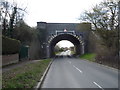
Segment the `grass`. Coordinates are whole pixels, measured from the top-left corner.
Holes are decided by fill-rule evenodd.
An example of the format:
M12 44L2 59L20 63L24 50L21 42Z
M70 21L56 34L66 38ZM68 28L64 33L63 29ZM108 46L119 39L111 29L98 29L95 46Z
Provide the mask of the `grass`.
M60 52L55 52L55 55L62 53Z
M92 53L86 53L88 54L81 55L80 58L83 59L84 59L95 62L95 58L96 54Z
M71 55L74 55L75 53L75 51L71 51Z
M51 60L49 59L47 60L45 60L29 64L25 65L21 67L19 67L15 69L2 73L3 75L2 83L2 87L3 89L8 88L33 88L37 83L39 79L40 79L44 72Z

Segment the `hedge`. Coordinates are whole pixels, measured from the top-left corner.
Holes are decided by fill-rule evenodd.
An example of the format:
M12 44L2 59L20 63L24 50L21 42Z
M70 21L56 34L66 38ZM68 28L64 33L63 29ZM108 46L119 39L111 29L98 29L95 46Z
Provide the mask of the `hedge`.
M15 54L19 52L20 46L20 41L15 39L10 38L3 36L2 37L2 52L3 56L5 54Z

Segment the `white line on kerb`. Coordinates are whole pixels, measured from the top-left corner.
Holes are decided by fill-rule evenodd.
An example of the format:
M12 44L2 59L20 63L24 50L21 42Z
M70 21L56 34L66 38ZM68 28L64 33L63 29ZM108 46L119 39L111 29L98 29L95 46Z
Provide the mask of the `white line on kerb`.
M77 69L81 74L82 72L80 69L73 65L73 67Z
M93 82L93 83L103 90L104 90L100 85L95 82Z

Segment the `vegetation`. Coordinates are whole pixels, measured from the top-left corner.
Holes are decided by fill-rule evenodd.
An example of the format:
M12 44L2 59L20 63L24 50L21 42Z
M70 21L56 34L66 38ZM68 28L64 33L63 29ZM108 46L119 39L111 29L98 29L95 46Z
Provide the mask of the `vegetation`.
M55 52L55 55L58 55L62 52Z
M76 53L75 47L73 46L70 47L71 55L75 55Z
M54 49L55 53L59 53L60 47L59 45L55 45Z
M92 53L88 53L80 56L81 59L85 59L91 61L95 62L93 61L95 61L96 54Z
M52 60L48 59L47 60L43 60L43 61L36 62L22 66L23 67L19 67L9 71L5 72L3 72L3 74L2 85L3 89L8 88L32 88L36 85L38 81L41 77L43 74L43 73L50 62Z
M80 19L84 21L88 21L92 23L93 24L95 29L103 28L101 29L105 30L109 30L107 29L111 30L116 29L117 26L118 28L118 18L117 20L118 16L117 13L118 15L118 3L114 1L110 0L112 1L104 1L100 3L100 4L93 7L92 10L88 11L85 11L83 15L82 15Z
M76 52L71 50L71 55L74 55L75 53Z
M4 0L1 0L0 3L0 7L1 5L0 10L0 19L2 22L2 28L3 26L2 30L2 34L9 37L13 37L13 32L14 28L21 19L22 21L25 11L26 13L25 9L24 9L20 7L17 6L19 5L15 2L12 3Z
M20 41L22 45L29 46L30 48L29 52L31 60L32 59L39 59L40 57L40 53L41 55L40 50L41 49L40 46L41 46L40 43L41 43L38 37L39 37L38 34L39 33L41 35L43 34L39 32L37 32L37 31L35 27L31 27L27 25L24 21L24 17L26 13L26 7L24 8L19 6L19 4L14 1L13 3L7 0L8 1L4 0L1 0L0 3L0 21L1 21L0 23L2 27L0 27L2 30L2 35L4 35L6 37L18 40ZM3 38L3 42L5 42L4 40ZM8 46L6 49L9 48ZM10 51L8 54L11 53Z
M101 63L114 65L117 66L119 58L118 60L118 51L119 53L118 47L118 43L119 39L118 34L119 34L118 25L118 3L114 0L115 1L110 0L112 1L104 1L100 3L100 4L93 7L91 11L85 11L81 17L80 20L90 22L93 26L94 27L92 31L91 30L92 35L91 33L92 38L90 42L95 41L90 45L92 45L95 47L95 51L94 51L96 54L96 61ZM93 44L94 42L94 45Z
M64 48L59 46L60 45L56 45L54 48L54 50L55 54L59 54L64 51Z
M32 41L34 37L34 32L37 30L34 28L32 28L26 24L22 19L21 21L17 22L20 24L16 26L15 27L13 33L13 38L14 38L21 41L21 43L26 45L30 45L30 44Z
M25 23L24 20L24 16L26 12L26 8L23 8L18 5L18 3L14 2L13 3L5 0L1 0L0 3L0 7L1 5L0 10L0 19L2 27L2 35L12 38L22 41L20 42L28 45L28 43L29 45L31 41L33 36L33 33L35 29L36 28L32 28Z
M2 37L2 41L3 39L2 46L2 54L14 54L19 52L20 45L20 41L18 40L13 39L3 36Z

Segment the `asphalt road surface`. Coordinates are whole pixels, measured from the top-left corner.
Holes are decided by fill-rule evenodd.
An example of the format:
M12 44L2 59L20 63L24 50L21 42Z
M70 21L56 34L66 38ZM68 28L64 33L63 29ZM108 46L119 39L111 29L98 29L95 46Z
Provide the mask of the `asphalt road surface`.
M87 61L78 59L76 58L70 58L63 56L65 57L60 58L56 58L53 62L43 83L42 88L99 88L100 90L104 90L104 88L118 88L118 71L115 69L110 68L100 65L99 64Z

